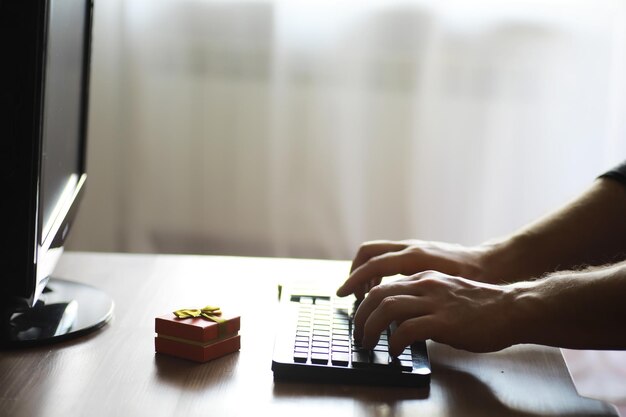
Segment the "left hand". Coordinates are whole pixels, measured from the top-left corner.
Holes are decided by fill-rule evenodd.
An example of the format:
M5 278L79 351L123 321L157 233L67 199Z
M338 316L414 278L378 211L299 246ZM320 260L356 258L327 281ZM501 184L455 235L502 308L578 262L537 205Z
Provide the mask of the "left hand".
M360 305L354 317L355 339L367 348L373 348L377 342L380 334L391 322L396 321L398 327L389 340L389 353L395 357L400 354L404 348L415 341L431 339L458 348L475 352L497 351L513 344L512 332L513 328L509 314L511 310L513 295L508 286L493 285L432 271L428 271L372 288Z

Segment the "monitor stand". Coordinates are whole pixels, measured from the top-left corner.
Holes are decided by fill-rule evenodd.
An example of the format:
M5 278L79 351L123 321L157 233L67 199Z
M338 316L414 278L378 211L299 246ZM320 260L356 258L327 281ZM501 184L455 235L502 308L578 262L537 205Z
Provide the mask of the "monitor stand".
M81 336L104 326L112 317L114 302L109 296L97 288L84 284L55 278L51 278L35 306L29 309L21 309L17 311L3 311L0 320L0 347L9 348L16 348L53 343Z

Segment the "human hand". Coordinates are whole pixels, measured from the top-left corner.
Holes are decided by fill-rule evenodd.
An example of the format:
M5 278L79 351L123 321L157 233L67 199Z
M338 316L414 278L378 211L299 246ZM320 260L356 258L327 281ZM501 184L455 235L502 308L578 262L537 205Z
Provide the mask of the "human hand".
M401 274L407 276L427 270L435 270L452 275L461 276L481 281L486 280L484 275L483 258L487 251L486 247L474 247L470 248L459 245L445 243L414 240L402 241L373 241L362 244L353 261L349 277L337 291L337 296L346 296L353 293L359 299L363 299L366 293L380 283L383 277Z
M475 352L497 351L513 344L511 315L514 290L509 286L493 285L431 271L427 271L389 283L382 284L372 288L368 295L361 303L354 317L354 338L366 348L373 348L377 343L380 333L395 321L398 329L389 338L389 353L394 356L399 355L405 347L416 341L430 339L458 348Z

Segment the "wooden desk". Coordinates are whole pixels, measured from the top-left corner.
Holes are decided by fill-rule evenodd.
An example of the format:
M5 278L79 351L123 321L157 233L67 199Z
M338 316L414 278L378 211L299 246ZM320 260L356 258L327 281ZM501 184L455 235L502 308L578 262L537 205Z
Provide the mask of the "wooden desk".
M318 280L333 288L347 276L348 264L344 262L253 258L70 253L63 256L56 276L93 284L107 291L116 301L115 318L105 328L83 338L61 344L24 350L0 352L0 415L21 416L220 416L421 416L617 416L612 406L578 396L558 349L533 346L519 346L492 354L471 354L433 343L429 345L433 369L430 391L371 387L275 383L270 369L273 345L272 315L276 304L276 284L296 278ZM242 317L242 348L239 352L206 364L196 364L179 359L155 354L153 349L154 317L179 308L201 306L217 302L225 309L239 312Z

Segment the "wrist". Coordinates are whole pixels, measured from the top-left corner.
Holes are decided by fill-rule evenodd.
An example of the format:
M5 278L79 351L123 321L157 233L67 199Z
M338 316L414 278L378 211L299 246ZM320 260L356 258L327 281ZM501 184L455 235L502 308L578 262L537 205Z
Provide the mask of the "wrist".
M507 319L510 345L525 343L542 343L542 336L536 332L546 328L546 322L550 313L548 310L549 306L546 302L544 295L541 289L543 283L541 279L537 281L526 281L507 285L508 291L508 298L507 302L509 306Z
M505 239L488 241L478 246L477 250L482 272L481 281L495 284L512 283L528 277L520 276L518 265L523 242L518 238L507 238Z

